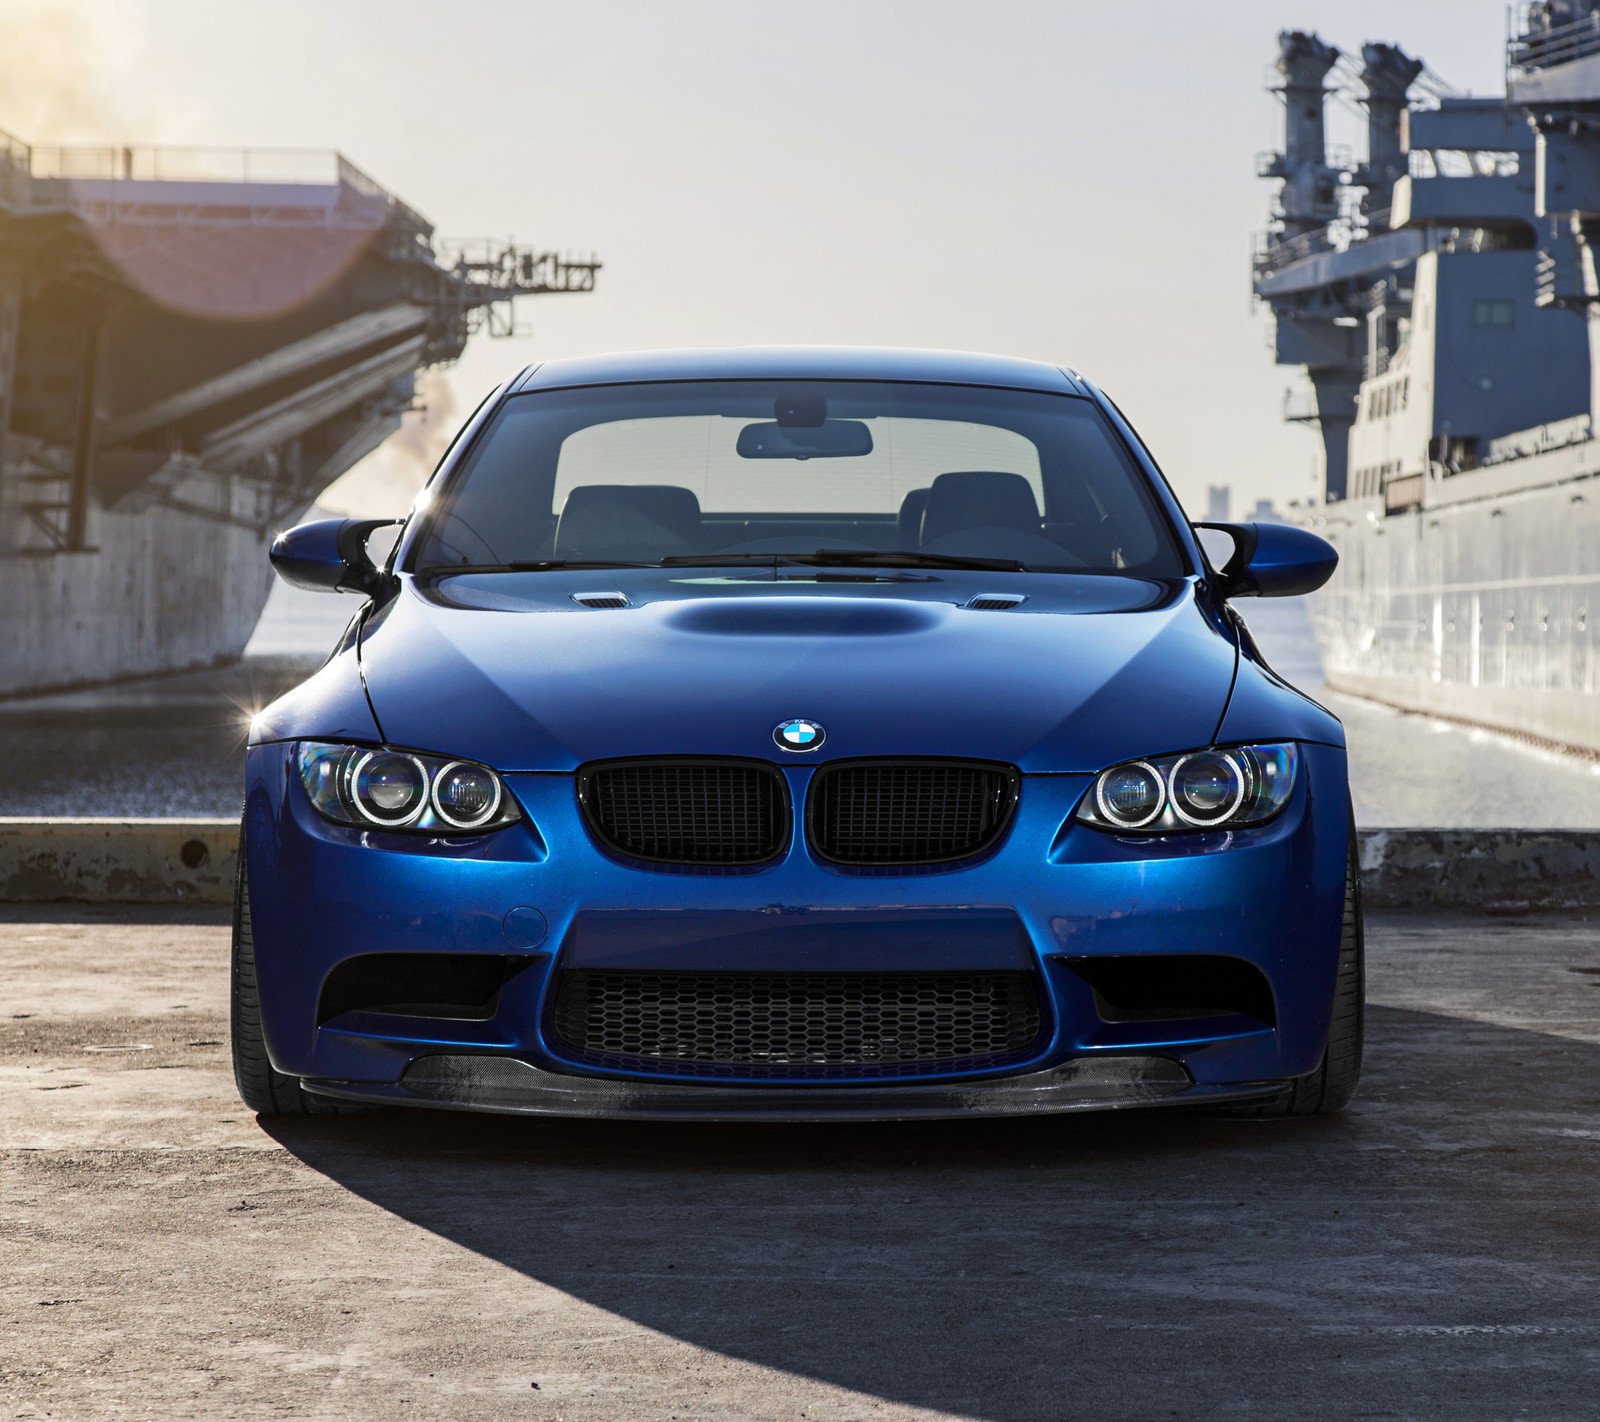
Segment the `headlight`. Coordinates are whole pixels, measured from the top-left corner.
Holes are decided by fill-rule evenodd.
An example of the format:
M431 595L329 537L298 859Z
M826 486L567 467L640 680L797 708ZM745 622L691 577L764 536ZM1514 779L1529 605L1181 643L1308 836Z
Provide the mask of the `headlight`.
M368 829L404 830L439 835L486 832L519 819L518 809L494 771L475 763L389 749L306 742L296 746L296 761L302 783L314 807L329 820Z
M1278 813L1291 797L1299 758L1293 743L1211 748L1199 751L1119 764L1099 774L1076 814L1079 821L1119 832L1158 834L1239 827L1261 823Z

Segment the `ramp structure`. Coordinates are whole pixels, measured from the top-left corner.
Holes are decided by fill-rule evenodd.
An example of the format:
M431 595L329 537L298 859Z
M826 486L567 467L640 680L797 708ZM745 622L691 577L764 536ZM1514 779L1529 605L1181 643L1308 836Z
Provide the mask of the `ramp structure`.
M157 148L39 148L0 132L0 648L0 695L227 662L242 653L271 582L262 548L274 531L301 515L321 490L389 436L414 402L417 373L455 360L472 334L512 335L518 297L592 292L600 263L510 243L441 244L429 222L337 152Z

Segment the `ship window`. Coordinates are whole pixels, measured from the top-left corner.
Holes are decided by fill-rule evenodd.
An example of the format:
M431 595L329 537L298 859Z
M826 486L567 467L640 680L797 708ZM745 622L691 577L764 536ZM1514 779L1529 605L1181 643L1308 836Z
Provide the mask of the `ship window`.
M1501 298L1474 299L1472 311L1473 326L1481 328L1512 328L1515 323L1515 302L1511 299Z

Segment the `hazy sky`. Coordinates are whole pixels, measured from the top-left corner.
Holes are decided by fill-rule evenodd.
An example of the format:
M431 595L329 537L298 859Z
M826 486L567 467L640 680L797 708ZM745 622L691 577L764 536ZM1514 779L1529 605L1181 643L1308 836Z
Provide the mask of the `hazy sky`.
M101 141L338 148L452 236L498 234L603 258L597 294L524 302L531 338L477 342L449 375L457 419L506 372L532 359L623 348L784 341L902 344L1005 352L1077 365L1109 391L1141 429L1194 513L1209 482L1232 483L1236 501L1311 493L1315 436L1278 422L1288 372L1270 363L1267 318L1251 309L1248 261L1252 234L1264 226L1271 185L1253 178L1255 152L1278 146L1278 105L1264 90L1280 27L1312 28L1354 52L1367 37L1402 43L1462 91L1501 92L1505 19L1503 0L1096 0L812 0L802 5L761 0L270 0L5 0L0 6L0 127L33 142ZM404 455L381 450L368 474L369 499L381 477L415 478ZM1356 120L1336 112L1336 138L1350 138Z

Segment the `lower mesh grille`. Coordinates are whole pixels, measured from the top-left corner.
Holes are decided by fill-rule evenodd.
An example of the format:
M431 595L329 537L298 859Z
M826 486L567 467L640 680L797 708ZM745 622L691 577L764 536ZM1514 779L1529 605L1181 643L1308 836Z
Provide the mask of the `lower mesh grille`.
M1026 1056L1041 1034L1041 1016L1032 977L1023 971L980 974L735 974L573 970L561 975L554 1008L554 1034L578 1059L591 1064L692 1076L767 1078L891 1076L990 1067Z
M709 759L611 762L588 767L578 777L579 799L591 828L604 844L630 857L666 863L733 866L761 863L777 857L787 845L790 817L786 785L777 768L758 762Z
M991 848L1004 832L1017 797L1017 775L1008 767L983 763L904 761L846 761L823 767L814 777L808 802L808 828L812 849L822 858L838 863L864 865L907 865L935 863L972 857Z

